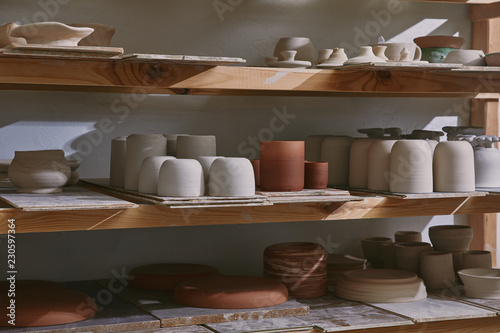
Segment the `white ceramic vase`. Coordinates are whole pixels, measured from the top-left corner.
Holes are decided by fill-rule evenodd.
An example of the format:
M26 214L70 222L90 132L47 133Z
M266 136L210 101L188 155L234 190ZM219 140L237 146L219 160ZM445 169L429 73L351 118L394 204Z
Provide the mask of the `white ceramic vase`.
M177 136L176 158L182 158L194 159L200 156L216 156L216 137L212 135L190 135L186 136Z
M355 139L351 146L350 152L349 173L349 187L365 189L368 183L368 158L369 152L371 145L378 139L362 138L358 138L360 139Z
M498 167L500 164L500 152L497 148L493 147L489 148L485 147L474 148L474 158L475 180L475 187L500 187L500 168Z
M138 187L138 191L142 193L156 194L158 187L158 179L160 170L163 163L167 160L176 158L172 156L151 156L144 159L141 165L139 173Z
M351 146L354 140L353 138L346 136L329 136L324 138L321 149L321 161L328 162L328 185L336 185L345 186L349 185L349 168L350 152Z
M397 140L375 140L369 148L368 155L367 187L369 190L389 191L390 167L390 157L392 148Z
M11 37L24 38L28 44L41 44L57 46L77 46L80 41L92 33L94 29L86 27L72 27L62 23L56 22L40 22L36 23L32 23L19 26L11 30Z
M400 193L429 193L433 192L432 157L431 149L428 143L424 140L398 140L392 147L390 161L390 191Z
M204 179L202 167L198 161L194 159L168 159L162 164L159 175L157 192L159 196L170 197L196 197L203 196L205 192Z
M126 147L127 137L123 136L114 138L111 142L110 169L110 185L118 187L124 187L125 179L126 152Z
M21 193L54 193L61 192L64 185L69 181L71 174L71 170L65 158L63 150L41 150L39 151L16 151L15 156L8 169L8 176L13 185L17 187L17 191Z
M126 144L126 154L125 177L124 187L128 190L138 190L140 168L144 159L150 156L166 156L167 142L166 138L160 134L132 134L127 137Z
M297 51L295 58L295 60L304 61L308 61L312 63L310 64L315 64L316 58L316 54L314 46L309 38L301 37L283 37L285 38L280 38L275 47L273 54L273 56L278 58L279 61L283 61L284 58L281 52L291 50Z
M255 178L252 164L247 158L238 158L234 157L232 158L226 158L216 159L212 164L210 168L208 180L208 196L225 197L232 197L251 196L255 195Z
M474 160L474 154L472 146L467 141L447 141L441 142L437 145L434 153L433 162L434 191L439 192L471 192L475 191Z

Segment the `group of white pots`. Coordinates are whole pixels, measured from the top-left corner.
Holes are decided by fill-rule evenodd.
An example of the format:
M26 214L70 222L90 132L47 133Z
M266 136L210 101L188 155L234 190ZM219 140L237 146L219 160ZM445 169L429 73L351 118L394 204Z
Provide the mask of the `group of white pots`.
M132 134L126 137L119 137L112 140L111 145L110 185L149 194L155 194L166 197L197 197L206 195L219 197L250 196L255 195L255 183L253 166L247 158L228 157L216 156L216 137L211 135L197 135L175 134L170 135L154 134Z

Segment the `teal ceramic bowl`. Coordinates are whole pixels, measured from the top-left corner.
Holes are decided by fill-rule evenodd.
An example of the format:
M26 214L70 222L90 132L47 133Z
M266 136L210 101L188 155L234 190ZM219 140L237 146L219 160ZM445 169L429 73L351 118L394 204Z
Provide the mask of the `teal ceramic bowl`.
M455 48L441 47L431 47L427 48L422 48L422 56L421 60L424 60L429 62L430 63L443 63L443 61L446 57L450 51L455 50Z

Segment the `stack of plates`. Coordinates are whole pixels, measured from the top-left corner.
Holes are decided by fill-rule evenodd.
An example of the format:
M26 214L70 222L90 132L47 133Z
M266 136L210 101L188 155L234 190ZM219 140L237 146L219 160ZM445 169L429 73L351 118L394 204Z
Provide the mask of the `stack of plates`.
M349 300L373 303L384 303L409 302L421 300L427 297L426 289L422 280L415 274L408 271L388 269L358 269L345 272L338 280L335 289L336 296Z
M355 269L362 269L366 268L367 260L346 254L329 254L327 261L327 269L328 285L336 285L337 280L341 277L344 272Z

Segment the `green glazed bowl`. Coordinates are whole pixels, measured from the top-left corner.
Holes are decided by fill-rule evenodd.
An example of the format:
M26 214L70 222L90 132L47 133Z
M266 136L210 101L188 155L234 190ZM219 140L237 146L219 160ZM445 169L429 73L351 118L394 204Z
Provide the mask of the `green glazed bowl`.
M443 61L446 57L450 51L455 50L455 48L439 47L431 47L427 48L422 48L422 56L421 60L425 60L429 62L430 63L443 63Z

